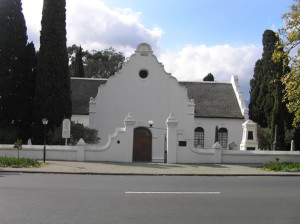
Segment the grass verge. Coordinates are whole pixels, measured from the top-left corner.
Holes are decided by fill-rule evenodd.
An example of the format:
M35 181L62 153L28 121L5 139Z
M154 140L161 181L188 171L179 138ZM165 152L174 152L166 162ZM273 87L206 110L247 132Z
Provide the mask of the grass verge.
M283 163L275 162L270 162L264 165L264 169L272 171L291 172L300 172L300 163L289 163L281 162Z
M39 167L41 166L40 161L39 163L37 159L22 158L18 159L19 158L0 157L0 167Z

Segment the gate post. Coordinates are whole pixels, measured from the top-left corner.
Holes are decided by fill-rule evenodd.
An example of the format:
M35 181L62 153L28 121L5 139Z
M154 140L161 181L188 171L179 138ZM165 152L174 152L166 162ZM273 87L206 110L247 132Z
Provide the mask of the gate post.
M177 120L172 113L171 113L167 119L166 123L167 125L167 163L176 163L177 161L177 128L178 122Z
M125 129L125 140L126 144L124 148L123 159L124 162L132 162L133 146L133 145L134 128L136 121L133 116L132 113L128 113L128 114L124 121Z

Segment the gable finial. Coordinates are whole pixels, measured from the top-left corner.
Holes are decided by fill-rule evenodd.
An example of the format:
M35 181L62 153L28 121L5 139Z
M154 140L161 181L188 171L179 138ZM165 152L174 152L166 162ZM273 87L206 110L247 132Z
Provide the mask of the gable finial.
M136 51L137 52L146 52L153 53L152 49L150 45L146 43L141 43L137 46Z

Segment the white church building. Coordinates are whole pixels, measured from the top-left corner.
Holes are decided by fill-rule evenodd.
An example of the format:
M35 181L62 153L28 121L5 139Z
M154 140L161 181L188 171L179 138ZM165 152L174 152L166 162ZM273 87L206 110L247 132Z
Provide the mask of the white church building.
M193 161L193 153L212 148L217 141L222 149L238 150L246 144L242 144L243 132L245 136L250 132L243 130L243 124L248 122L248 112L240 88L237 76L232 76L230 82L180 82L170 74L165 71L164 67L153 53L150 45L143 43L138 45L135 52L123 66L121 70L109 79L71 78L73 116L72 120L98 130L98 134L101 139L99 145L94 146L95 150L101 150L105 152L103 160L112 161L123 161L127 162L136 161L145 161L162 162L167 158L169 162L178 162ZM93 153L85 154L87 160L93 157ZM254 138L251 132L251 137L256 143L256 132L254 128ZM255 146L248 149L256 149Z

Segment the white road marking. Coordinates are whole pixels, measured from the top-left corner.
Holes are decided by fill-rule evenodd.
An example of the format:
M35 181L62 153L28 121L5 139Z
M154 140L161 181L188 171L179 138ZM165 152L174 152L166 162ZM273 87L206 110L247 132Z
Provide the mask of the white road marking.
M127 194L213 194L218 195L222 193L220 192L134 192L128 191L124 193Z

